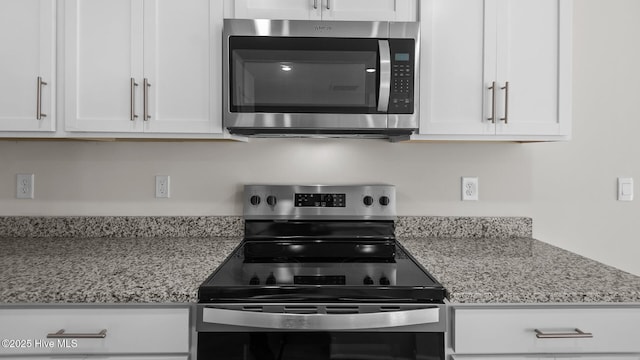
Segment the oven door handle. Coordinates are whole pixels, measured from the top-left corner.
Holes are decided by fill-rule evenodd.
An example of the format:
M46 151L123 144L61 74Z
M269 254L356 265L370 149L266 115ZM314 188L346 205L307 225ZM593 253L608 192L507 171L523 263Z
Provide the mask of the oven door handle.
M379 92L378 106L377 110L380 112L387 112L390 98L391 74L391 63L390 46L388 40L379 40L378 43L380 59L379 68L379 77L380 81Z
M291 330L322 330L326 331L335 330L383 329L387 328L438 323L440 319L438 307L410 310L357 314L305 314L269 313L204 307L202 318L204 323L238 326L249 328Z

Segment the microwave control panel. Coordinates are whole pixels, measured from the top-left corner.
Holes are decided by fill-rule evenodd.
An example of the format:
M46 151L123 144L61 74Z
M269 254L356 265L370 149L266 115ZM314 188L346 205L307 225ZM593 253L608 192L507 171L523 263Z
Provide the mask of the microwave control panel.
M414 98L415 60L415 41L412 39L390 39L391 61L391 86L388 113L401 114L412 114L414 111Z

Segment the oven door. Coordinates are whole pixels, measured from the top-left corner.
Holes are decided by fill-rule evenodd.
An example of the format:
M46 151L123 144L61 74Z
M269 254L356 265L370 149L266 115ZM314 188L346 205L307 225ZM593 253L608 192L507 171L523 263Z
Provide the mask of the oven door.
M226 128L337 129L386 129L390 127L400 127L398 120L389 125L388 113L397 113L399 109L390 99L397 101L392 95L392 51L394 46L400 46L398 51L414 59L414 39L388 40L388 23L368 22L346 22L342 24L319 22L251 20L225 20L224 100L225 112L224 120ZM406 106L400 113L413 114L413 106Z
M387 311L364 313L349 313L353 306L336 304L328 306L293 305L288 307L292 313L280 313L279 306L266 304L258 305L249 304L244 305L199 305L198 310L198 359L223 360L291 360L298 359L313 360L353 359L374 360L444 360L445 305L413 305L405 308L392 305L381 305ZM361 308L372 308L376 305L366 305ZM322 307L323 314L314 313Z
M202 332L198 334L198 349L197 356L198 360L338 360L444 360L444 333L390 332L289 332L253 331L236 333L216 332Z

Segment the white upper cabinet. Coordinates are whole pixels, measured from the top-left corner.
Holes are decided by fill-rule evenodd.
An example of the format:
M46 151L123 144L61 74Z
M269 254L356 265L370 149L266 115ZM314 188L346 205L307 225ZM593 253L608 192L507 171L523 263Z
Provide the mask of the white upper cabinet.
M416 21L416 0L226 0L226 13L228 17L236 18L259 19L306 20L337 20L388 21Z
M56 0L1 0L0 5L0 46L1 50L0 61L0 131L55 131L55 48Z
M142 97L138 95L140 86L132 87L132 83L141 83L143 75L142 67L143 53L142 25L143 3L138 0L103 0L99 1L67 0L65 4L66 15L65 20L65 114L67 131L103 131L124 132L141 131L143 127L140 114Z
M483 2L472 0L425 0L420 3L423 41L421 67L421 113L420 134L431 135L424 138L445 139L559 140L568 138L571 132L571 46L572 0L487 0Z
M213 109L220 109L221 59L214 55L221 50L222 2L214 0L99 0L93 1L67 0L65 10L65 114L67 131L100 132L205 133L218 133L222 132L220 115Z
M220 54L222 50L221 23L214 29L209 20L222 12L222 8L219 0L213 0L210 6L210 0L145 0L144 75L150 85L147 89L148 103L148 120L145 124L145 132L159 132L182 133L187 132L208 133L221 131L221 99L222 67Z
M485 110L483 85L485 81L484 66L484 2L475 0L422 0L421 5L421 29L422 35L420 92L421 96L420 109L420 132L426 134L478 134L493 133L493 127L481 118Z

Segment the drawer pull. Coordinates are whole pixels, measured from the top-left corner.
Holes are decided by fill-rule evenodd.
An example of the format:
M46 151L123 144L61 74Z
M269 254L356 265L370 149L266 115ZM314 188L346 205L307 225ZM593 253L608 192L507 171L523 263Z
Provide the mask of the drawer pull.
M544 339L549 339L572 338L593 338L593 334L581 331L582 330L575 328L575 332L563 333L546 333L537 329L534 329L537 338Z
M106 338L107 329L104 329L99 332L91 334L92 333L65 333L65 329L61 329L54 333L47 334L47 338L56 338L61 339L72 338L91 339L95 339Z

